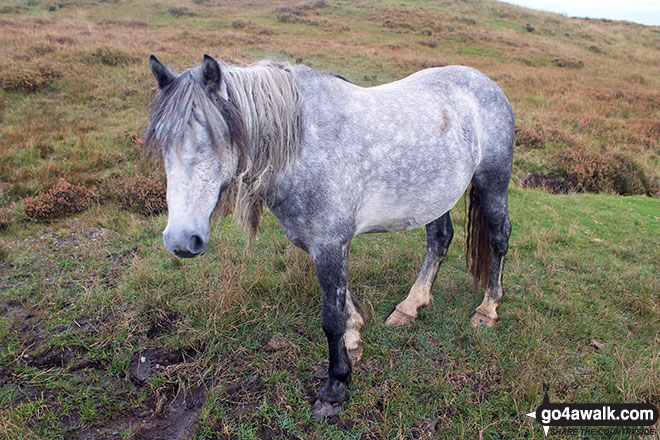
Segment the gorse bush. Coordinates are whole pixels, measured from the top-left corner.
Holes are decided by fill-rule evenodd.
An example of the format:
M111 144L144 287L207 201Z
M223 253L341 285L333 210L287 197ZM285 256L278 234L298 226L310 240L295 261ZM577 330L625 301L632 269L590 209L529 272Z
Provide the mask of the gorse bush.
M104 200L112 200L117 202L124 208L145 215L154 215L166 211L167 207L166 198L166 190L165 179L161 177L138 175L130 177L118 177L104 180L102 184L101 190Z
M47 89L51 87L55 81L61 77L61 72L56 68L49 64L39 62L31 66L11 67L2 73L1 82L2 87L6 90L20 90L28 92L35 92Z
M23 215L27 220L36 221L50 221L54 219L86 210L97 197L96 192L88 188L81 184L77 185L73 185L62 179L47 193L24 199L23 204Z

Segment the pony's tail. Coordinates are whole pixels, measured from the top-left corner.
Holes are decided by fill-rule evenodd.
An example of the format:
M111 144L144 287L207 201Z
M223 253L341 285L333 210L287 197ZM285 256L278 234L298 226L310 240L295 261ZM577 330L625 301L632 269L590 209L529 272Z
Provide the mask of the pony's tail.
M473 279L474 289L481 283L485 289L489 281L492 256L489 233L488 223L476 190L472 184L469 194L469 208L467 214L467 246L466 253Z

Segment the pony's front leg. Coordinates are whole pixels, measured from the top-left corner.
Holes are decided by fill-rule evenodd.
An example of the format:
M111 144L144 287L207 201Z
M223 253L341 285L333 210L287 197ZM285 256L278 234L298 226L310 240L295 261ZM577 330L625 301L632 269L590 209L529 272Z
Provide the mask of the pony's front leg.
M348 258L349 243L337 246L328 246L313 250L310 254L314 262L322 293L323 302L322 307L322 326L328 341L329 353L328 381L320 393L312 409L312 417L317 418L334 416L340 412L343 404L348 398L346 388L350 381L352 368L345 344L344 337L347 316Z

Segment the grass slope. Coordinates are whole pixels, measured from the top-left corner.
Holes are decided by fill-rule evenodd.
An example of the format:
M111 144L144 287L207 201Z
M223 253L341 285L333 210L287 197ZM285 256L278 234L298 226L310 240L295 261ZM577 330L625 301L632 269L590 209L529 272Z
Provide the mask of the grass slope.
M514 229L505 274L506 299L497 330L477 333L467 322L482 293L473 291L464 262L464 214L461 202L453 214L456 236L434 289L435 300L411 327L390 329L382 322L414 281L425 254L424 231L357 237L352 246L350 274L353 288L368 313L364 359L356 366L350 400L339 420L310 421L309 402L320 388L327 347L320 326L320 295L312 266L305 255L290 245L269 214L257 242L248 250L244 235L228 220L214 228L210 252L194 262L174 259L161 245L165 216L145 217L125 211L114 203L94 204L87 212L45 224L11 220L0 234L0 438L12 439L193 437L198 439L249 438L543 438L541 428L523 415L540 404L542 383L549 383L553 401L657 401L660 388L660 256L660 203L654 198L580 194L558 196L517 187L529 173L550 174L570 160L584 168L583 174L610 190L601 156L621 166L618 154L633 162L632 172L659 179L658 122L660 79L652 73L658 62L659 29L627 23L573 19L493 2L373 2L252 3L237 1L153 2L39 1L0 1L0 116L0 204L11 215L20 216L24 197L45 192L60 178L91 185L113 176L159 173L157 168L139 159L139 141L155 89L146 61L151 51L179 70L199 63L204 51L237 63L272 55L339 73L364 86L385 82L436 64L470 64L497 79L512 102L520 128L510 205Z

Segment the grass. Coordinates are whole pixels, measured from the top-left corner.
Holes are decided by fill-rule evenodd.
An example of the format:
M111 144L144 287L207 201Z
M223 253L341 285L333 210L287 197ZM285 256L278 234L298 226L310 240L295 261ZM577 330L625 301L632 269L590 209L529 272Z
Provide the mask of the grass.
M602 194L553 195L520 187L529 174L553 175L579 151L584 170L611 170L604 158L623 155L654 185L660 180L658 78L651 70L657 63L658 29L626 23L567 18L488 1L478 3L331 1L314 8L284 1L265 5L235 1L151 2L41 1L0 1L0 319L0 439L108 438L187 437L169 426L188 428L187 436L195 439L254 438L420 439L427 438L542 438L542 430L523 415L541 403L543 382L550 384L552 401L657 401L660 388L659 291L660 206L657 198L614 196L607 180L600 187ZM467 320L483 294L473 291L464 260L464 211L460 202L453 214L456 235L433 290L435 299L414 324L401 330L385 327L383 320L412 285L425 255L424 231L357 237L352 246L350 273L352 287L368 313L363 360L355 367L350 399L338 420L311 421L309 402L320 389L327 348L320 324L320 294L309 258L287 241L272 215L265 216L263 232L250 249L243 233L228 220L214 227L210 252L195 261L176 260L161 245L165 215L146 217L125 208L120 199L94 200L86 211L43 224L23 221L27 197L46 194L60 179L93 188L115 179L159 178L161 169L140 159L139 146L155 86L146 61L152 52L179 70L198 64L204 52L238 63L271 56L339 73L364 87L387 82L428 66L469 63L499 81L517 113L518 140L510 205L514 228L505 274L506 299L496 331L473 332ZM143 356L152 369L146 374L138 370Z
M190 261L176 260L163 249L160 238L164 217L146 218L104 206L49 225L26 225L3 236L3 279L2 364L5 374L3 421L8 438L57 438L72 429L109 422L134 408L153 405L159 396L202 387L208 393L195 438L387 438L416 438L430 420L443 438L473 438L481 429L492 438L541 438L541 430L522 416L540 404L542 383L549 383L556 401L637 401L653 398L660 386L658 284L658 200L641 197L626 198L603 195L552 196L538 191L513 189L510 208L515 223L506 275L507 297L497 331L473 332L467 320L482 295L471 290L464 263L463 211L453 213L457 234L434 289L435 300L412 326L401 329L385 327L383 320L411 285L421 264L425 245L423 231L356 238L352 248L351 281L370 318L363 336L367 344L362 362L356 366L350 401L340 419L330 424L309 420L309 400L324 382L312 373L326 356L325 340L320 327L320 297L309 258L289 244L270 214L253 249L247 250L243 234L228 220L213 231L212 248L205 257ZM192 353L186 362L170 364L146 385L134 386L128 372L134 354L163 347ZM267 347L273 337L288 341L276 351ZM30 360L48 357L43 365ZM19 314L19 322L7 317Z

